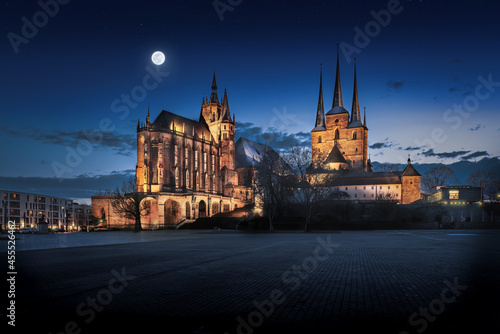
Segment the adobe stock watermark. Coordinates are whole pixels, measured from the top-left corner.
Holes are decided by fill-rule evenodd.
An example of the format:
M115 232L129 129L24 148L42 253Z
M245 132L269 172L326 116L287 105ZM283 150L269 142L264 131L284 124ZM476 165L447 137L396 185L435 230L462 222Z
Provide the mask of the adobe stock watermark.
M495 91L496 87L500 87L500 82L493 81L492 74L490 73L487 79L482 76L477 77L479 84L475 86L474 94L466 96L462 102L453 104L452 108L445 110L442 117L444 122L450 124L451 130L457 130L461 127L463 120L469 118L472 113L478 110L481 102L489 98ZM442 144L449 138L444 129L440 127L436 127L431 132L430 137L422 140L418 139L414 139L416 144L421 147L426 146L430 148L435 148L437 144Z
M100 120L98 128L88 131L87 129L80 131L84 139L80 139L75 147L65 146L66 154L64 162L53 161L51 165L57 178L62 182L64 174L69 174L83 162L83 158L88 156L93 152L94 147L102 143L105 139L105 135L114 131L116 127L110 118L105 117ZM138 103L145 100L149 91L156 89L170 73L160 71L159 66L152 67L148 65L145 69L147 73L143 78L141 85L137 85L132 88L129 94L122 93L119 98L114 99L111 103L110 108L113 113L118 114L120 120L124 120L130 116L130 110L138 107Z
M363 49L367 47L371 42L371 40L379 35L383 28L387 27L390 23L393 16L401 13L404 9L399 0L388 0L387 9L382 9L377 12L373 10L369 11L374 20L367 22L364 27L364 30L357 26L353 28L356 34L353 39L353 45L344 42L340 43L340 48L347 62L350 63L352 55L355 54L359 55Z
M428 327L428 322L432 322L436 320L438 316L442 314L445 310L447 304L455 303L457 299L468 286L459 284L458 280L455 276L453 283L447 280L443 281L446 286L441 292L440 297L432 300L427 307L420 307L418 311L411 314L409 317L408 321L411 326L416 327L416 332L421 333L425 331ZM398 334L410 334L410 332L402 331Z
M41 0L36 3L42 9L32 14L31 20L24 16L21 19L22 24L19 35L13 32L7 33L7 37L15 53L18 54L20 45L29 43L30 39L32 39L38 34L39 30L47 25L50 19L55 17L59 13L60 5L68 4L70 0Z
M96 317L96 312L102 312L106 306L110 304L113 300L114 296L120 293L128 286L130 281L136 278L135 276L127 275L125 266L121 268L121 273L113 269L110 273L114 276L109 281L107 287L99 290L95 297L87 297L85 301L79 304L76 309L76 313L85 324L90 324ZM77 321L69 320L64 326L64 330L54 333L57 334L78 334L82 331L81 326ZM52 334L52 332L48 333Z
M333 243L329 234L325 240L319 237L316 240L318 244L313 251L313 255L307 257L284 272L280 280L286 285L286 289L273 289L270 293L268 298L262 301L254 300L252 303L255 309L244 318L238 315L237 320L238 324L236 330L236 334L252 334L256 328L261 327L264 321L272 315L278 306L285 302L289 294L299 288L303 282L305 282L313 271L318 267L320 263L325 261L333 254L334 250L339 247L339 244ZM227 331L225 334L229 334Z
M225 21L224 20L224 14L228 11L232 12L235 9L233 8L238 6L244 1L242 0L215 0L211 3L214 8L221 22Z

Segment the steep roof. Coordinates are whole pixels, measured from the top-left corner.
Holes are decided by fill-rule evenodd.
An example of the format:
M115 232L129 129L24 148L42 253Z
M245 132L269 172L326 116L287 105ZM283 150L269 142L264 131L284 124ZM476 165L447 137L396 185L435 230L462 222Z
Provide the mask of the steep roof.
M325 159L325 163L347 163L347 162L337 146L335 145L330 152L326 160Z
M204 138L207 140L211 140L211 135L209 129L203 123L190 119L184 117L165 110L163 110L157 117L154 121L151 126L151 130L156 131L165 131L167 132L172 130L172 123L177 131L180 132L184 131L188 135L193 135L193 134L199 138Z
M409 163L406 167L402 173L402 176L421 176L421 174L419 174L417 170L413 167L411 163Z
M266 145L261 143L250 140L246 138L240 137L235 144L235 168L250 167L254 164L256 167L260 165L260 162L266 151ZM267 150L268 154L272 154L279 158L278 153L271 147L267 145Z

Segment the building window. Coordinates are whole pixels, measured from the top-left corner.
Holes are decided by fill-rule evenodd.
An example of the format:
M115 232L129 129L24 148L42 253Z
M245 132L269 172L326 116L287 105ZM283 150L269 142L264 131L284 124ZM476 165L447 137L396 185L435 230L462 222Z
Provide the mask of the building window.
M382 189L382 186L380 186L379 189Z
M337 128L335 131L335 135L334 139L339 139L339 132ZM338 121L337 119L336 122Z
M366 190L366 186L363 186L363 189Z
M388 189L390 189L390 186L388 186Z
M450 190L449 193L449 199L452 200L452 199L454 200L458 200L459 198L459 190Z
M345 187L346 192L348 189L348 187Z
M320 135L318 138L318 143L321 143L322 141L322 139Z
M366 194L363 194L363 197L366 197Z
M357 186L355 186L354 189L357 190Z
M353 140L356 140L357 138L357 133L355 132L353 132L352 137Z
M354 197L357 198L357 194L355 194Z
M179 185L179 168L176 168L175 171L175 187L178 187Z
M374 186L371 186L372 191L374 188Z
M223 133L223 139L226 140L227 140L227 133Z
M371 194L371 197L374 197L374 194Z
M207 170L207 154L205 151L203 154L203 161L204 171L206 174Z

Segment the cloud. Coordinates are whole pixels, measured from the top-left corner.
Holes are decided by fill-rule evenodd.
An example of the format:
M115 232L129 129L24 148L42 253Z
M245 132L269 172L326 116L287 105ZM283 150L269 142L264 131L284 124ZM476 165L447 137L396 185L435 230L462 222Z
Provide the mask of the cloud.
M135 134L122 134L114 132L105 132L105 133L95 130L68 131L57 129L52 130L38 129L13 130L4 125L0 129L12 136L26 138L26 137L45 144L56 145L61 145L73 147L79 146L82 141L94 143L94 148L110 149L121 155L127 156L131 156L136 148L136 139Z
M457 151L449 152L435 153L433 149L429 149L428 151L425 151L421 153L418 154L426 157L430 157L447 158L455 158L466 154L471 152L469 151Z
M404 81L396 81L390 80L387 82L387 86L392 89L397 90L403 87L405 83Z
M286 150L293 146L311 146L311 137L310 133L303 132L293 133L288 133L272 127L265 129L261 127L257 126L253 123L249 122L242 123L237 121L235 125L236 127L236 138L241 137L263 143L267 142L274 150Z
M424 147L413 147L409 146L403 149L406 151L413 151L422 149Z
M387 138L386 138L381 142L377 142L369 146L370 149L376 149L391 148L397 145L392 141L388 141L390 140Z
M470 154L462 157L461 160L469 160L480 157L485 157L490 155L485 151L477 151L475 152Z
M475 127L468 128L469 131L479 131L477 130L487 127L484 125L478 124L477 123Z
M55 196L72 199L74 198L85 199L89 199L99 191L103 191L107 189L114 189L121 186L124 181L136 172L132 168L127 170L113 171L108 174L95 175L91 174L82 174L72 178L66 178L60 179L55 177L51 178L47 177L0 177L0 183L3 189L8 190L40 194L42 195Z

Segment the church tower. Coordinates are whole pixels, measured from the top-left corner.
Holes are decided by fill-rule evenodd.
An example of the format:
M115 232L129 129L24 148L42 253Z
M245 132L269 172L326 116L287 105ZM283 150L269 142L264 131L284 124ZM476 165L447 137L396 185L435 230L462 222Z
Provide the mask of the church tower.
M339 61L339 50L337 44L337 59L335 81L332 107L326 114L326 120L324 115L323 106L322 79L322 73L320 73L320 94L316 116L316 120L315 127L312 131L312 139L313 163L321 163L324 168L335 170L346 169L355 169L364 171L368 171L367 146L367 142L366 111L363 123L361 120L357 84L356 63L354 66L354 78L353 97L351 114L344 108L340 78Z
M237 175L235 169L235 153L234 149L235 143L235 116L231 117L227 93L225 88L222 101L219 100L217 92L217 86L215 72L213 78L210 97L203 101L200 116L200 122L206 124L213 138L214 142L218 144L219 150L220 167L223 171L222 176L222 184L225 185L229 183L233 184L237 184Z

